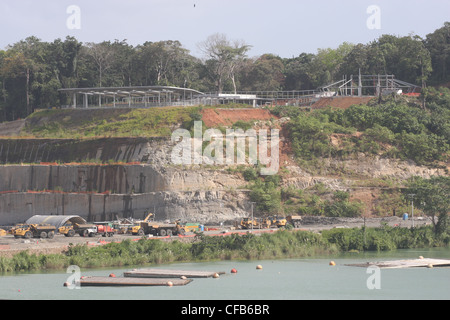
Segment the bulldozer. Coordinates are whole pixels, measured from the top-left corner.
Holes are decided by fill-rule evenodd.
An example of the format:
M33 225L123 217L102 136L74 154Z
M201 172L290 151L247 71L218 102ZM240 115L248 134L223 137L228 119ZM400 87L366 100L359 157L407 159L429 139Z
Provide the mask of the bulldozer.
M56 227L52 225L40 224L34 224L26 225L26 224L18 227L14 230L13 234L15 238L23 238L28 239L33 237L36 238L47 238L51 239L53 238L55 233Z

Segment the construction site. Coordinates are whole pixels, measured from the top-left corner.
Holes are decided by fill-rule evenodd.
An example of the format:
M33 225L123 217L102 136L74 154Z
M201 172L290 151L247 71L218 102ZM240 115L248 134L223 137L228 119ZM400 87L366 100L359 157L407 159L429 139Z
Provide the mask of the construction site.
M175 142L163 137L104 137L51 139L24 137L23 132L28 128L49 120L52 114L48 113L42 120L28 119L0 124L0 176L0 225L3 229L2 245L9 248L20 239L32 244L42 239L50 243L66 242L91 237L143 237L185 237L195 231L222 233L255 230L274 230L281 227L305 228L315 226L328 227L330 223L296 219L290 221L260 217L250 218L253 210L245 180L240 175L226 169L204 167L180 168L170 164L170 153ZM284 121L270 112L270 106L294 106L315 109L330 107L346 109L352 105L366 104L372 99L387 95L418 95L420 87L400 81L389 75L361 75L345 77L340 81L309 91L252 92L205 94L191 89L168 87L140 87L64 89L60 92L72 95L72 105L62 107L64 114L55 113L57 123L67 123L66 130L72 125L77 129L89 119L106 122L105 114L115 114L117 119L126 117L130 109L156 109L163 114L169 106L186 107L193 105L217 106L214 108L202 108L201 115L204 123L208 128L229 127L238 121L250 122L262 127L273 126L282 129ZM305 189L322 182L337 190L350 190L355 182L330 177L307 174L297 167L291 153L288 140L281 139L281 157L283 167L292 172L285 182ZM386 173L405 175L405 169L393 162L379 167L369 163L370 172L362 172L373 177L381 176ZM380 195L374 188L355 189L355 195L366 202L369 214L374 200ZM407 174L432 174L440 170L411 165ZM246 108L219 108L223 104L231 103L248 104ZM42 228L52 220L51 228ZM361 171L367 165L360 165ZM17 228L22 224L28 227ZM402 222L397 219L393 224Z
M412 95L420 93L420 87L395 78L395 75L344 75L342 80L322 86L314 90L270 91L203 93L193 89L164 86L109 87L87 88L74 88L58 89L60 93L66 94L71 98L72 104L60 106L64 108L117 108L124 107L141 108L169 106L217 105L231 103L243 103L256 107L282 105L307 106L312 106L323 98L342 97L360 98L365 97L377 97L390 94L405 94Z

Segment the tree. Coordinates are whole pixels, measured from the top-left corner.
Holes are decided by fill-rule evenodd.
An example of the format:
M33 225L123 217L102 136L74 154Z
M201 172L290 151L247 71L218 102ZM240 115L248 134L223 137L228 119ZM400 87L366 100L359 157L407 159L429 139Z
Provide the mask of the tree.
M447 231L449 223L450 189L450 178L445 176L434 176L429 179L425 179L420 177L412 177L408 182L408 187L404 193L406 198L410 194L414 194L414 206L421 209L425 214L431 218L436 234L441 234ZM436 216L439 219L436 221Z
M444 26L427 35L425 41L425 46L430 53L432 64L433 73L431 77L434 83L440 83L445 82L450 80L450 22L445 22Z
M313 78L311 69L313 58L314 60L315 54L303 53L297 57L290 59L284 59L284 90L309 90L317 88L313 84Z
M103 80L104 74L111 66L114 58L113 53L115 52L111 49L111 45L110 41L105 41L100 43L93 43L91 42L86 44L85 49L85 53L92 58L94 62L98 72L98 86L101 87L103 86Z
M29 95L29 77L26 77L28 68L26 58L23 53L13 50L8 50L4 56L0 72L2 79L4 111L5 120L14 120L18 118L25 117L28 115Z
M250 48L250 46L241 41L230 42L224 34L217 33L210 36L198 45L200 50L205 54L207 61L210 61L209 65L212 75L216 82L218 92L222 93L224 85L224 81L228 78L232 81L234 90L236 93L237 89L235 76L242 65L247 52Z
M274 91L281 90L284 82L284 74L283 76L284 66L281 58L271 54L265 54L254 61L248 60L248 62L242 73L242 77L241 84L244 89L250 91Z

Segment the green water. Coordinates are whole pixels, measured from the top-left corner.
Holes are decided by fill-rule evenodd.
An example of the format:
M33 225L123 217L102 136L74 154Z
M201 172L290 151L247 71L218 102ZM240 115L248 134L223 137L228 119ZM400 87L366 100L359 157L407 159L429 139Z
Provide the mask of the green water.
M0 299L47 300L128 300L198 300L282 300L337 299L341 300L366 299L412 300L417 299L450 299L450 267L396 269L380 269L378 287L370 290L367 283L370 276L366 268L347 266L345 264L409 258L413 259L418 257L450 259L450 248L405 250L383 253L348 254L342 256L280 260L246 261L226 261L202 263L191 263L160 265L155 267L189 270L226 271L218 278L196 279L186 286L168 287L83 287L79 289L69 289L63 285L70 275L63 270L58 272L5 275L0 276ZM111 272L119 276L132 268L81 270L82 275L108 276ZM329 266L329 260L335 261L336 266ZM238 269L236 274L229 273L232 268ZM261 270L256 269L257 264L263 266Z

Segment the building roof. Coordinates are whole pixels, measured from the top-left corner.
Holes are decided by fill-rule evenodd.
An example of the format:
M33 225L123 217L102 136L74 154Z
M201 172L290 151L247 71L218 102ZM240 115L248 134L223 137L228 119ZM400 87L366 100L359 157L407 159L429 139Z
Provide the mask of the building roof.
M30 217L26 222L26 224L49 224L54 226L58 228L62 226L69 221L73 223L82 224L86 224L86 220L83 218L79 216L73 215L69 216L57 215L37 215Z
M111 96L129 96L130 94L133 96L142 96L157 95L161 93L172 93L181 95L185 94L190 93L198 95L202 95L203 93L199 91L193 89L176 87L168 86L129 86L127 87L105 87L83 88L69 88L59 89L57 90L63 93L69 93L98 95Z

